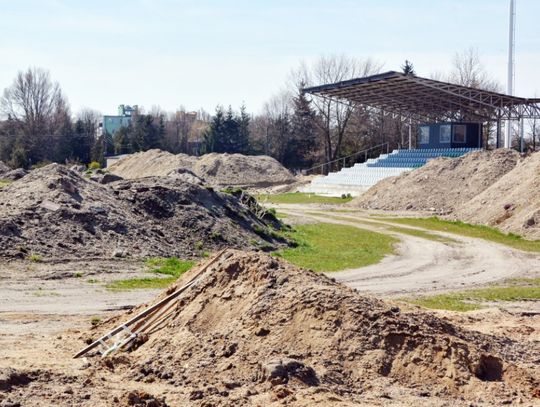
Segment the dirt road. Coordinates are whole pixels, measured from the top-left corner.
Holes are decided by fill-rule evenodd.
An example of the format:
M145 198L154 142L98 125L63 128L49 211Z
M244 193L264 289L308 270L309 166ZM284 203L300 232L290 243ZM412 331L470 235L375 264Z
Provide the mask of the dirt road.
M396 254L387 257L377 264L362 268L330 273L328 275L345 284L361 291L388 296L399 296L457 290L475 287L514 277L538 277L540 273L540 258L538 254L527 253L488 241L439 232L427 231L433 235L450 238L455 242L441 242L397 232L388 228L397 225L370 217L366 212L334 212L310 205L276 205L278 211L286 214L291 222L306 221L317 221L350 225L364 229L391 234L400 239ZM413 229L417 228L398 225L404 228Z

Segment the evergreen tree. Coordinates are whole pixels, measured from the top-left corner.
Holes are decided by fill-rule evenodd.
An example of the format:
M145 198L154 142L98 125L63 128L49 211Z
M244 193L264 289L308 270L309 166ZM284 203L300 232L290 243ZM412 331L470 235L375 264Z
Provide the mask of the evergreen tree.
M222 152L223 148L222 140L224 139L225 135L225 118L223 108L220 106L218 106L210 124L209 128L204 135L203 150L205 153L216 152Z
M317 144L317 138L316 117L315 113L311 107L311 102L300 89L298 95L293 98L293 113L291 121L291 137L286 147L283 159L283 164L290 168L304 168L312 165Z
M416 75L415 73L413 64L410 61L406 60L403 66L401 67L404 74L407 75L415 76Z
M240 114L237 119L238 127L238 137L236 149L237 152L243 154L247 154L250 149L249 143L250 137L249 127L250 123L250 118L246 111L245 105L242 105L240 109Z
M223 153L238 153L247 154L249 151L249 130L250 118L246 111L245 106L241 106L240 115L236 115L231 106L225 112L221 106L218 106L210 124L209 128L204 135L203 150L206 153L212 152Z
M114 152L116 155L121 154L125 154L133 152L130 142L130 128L122 126L115 134L113 137L114 148Z
M230 105L225 116L224 125L224 133L222 143L222 151L216 151L218 152L229 153L233 153L237 152L239 141L239 128L237 120L231 106Z
M104 134L100 135L95 141L91 151L91 161L99 162L103 166L105 166L105 159L107 147L107 136Z
M85 123L79 118L75 123L73 131L72 145L72 149L73 158L83 163L89 163L91 160L91 154L95 139L93 132L94 132L94 129L89 129Z

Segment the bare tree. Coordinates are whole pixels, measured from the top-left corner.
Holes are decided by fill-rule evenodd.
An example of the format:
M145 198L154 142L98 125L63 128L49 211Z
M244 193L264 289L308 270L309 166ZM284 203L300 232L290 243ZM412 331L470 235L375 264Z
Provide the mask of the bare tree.
M449 82L469 87L474 88L497 92L502 91L502 85L488 74L481 60L477 49L471 47L462 52L455 53L452 70L447 78ZM489 145L491 139L496 136L496 128L494 122L487 122L484 128L484 133L483 137L485 146ZM464 121L470 118L463 117Z
M189 112L182 106L174 112L169 114L166 124L166 136L165 134L166 147L171 151L177 153L188 153L188 143L192 134L195 123L197 119L197 112Z
M27 166L42 161L59 159L60 156L69 155L69 148L71 128L71 120L69 106L57 82L52 81L48 71L38 68L30 68L26 71L18 73L11 86L5 89L3 95L0 99L0 111L13 124L12 128L15 134L16 138L12 146L13 150L10 154L14 157L12 164L16 166Z
M536 151L538 146L539 143L540 145L540 124L536 118L533 118L528 120L529 133L530 139L530 145L532 149L532 151Z
M0 101L0 108L2 113L18 123L25 134L34 134L51 132L51 127L55 125L63 114L68 110L67 101L63 95L58 83L51 81L49 72L40 68L30 68L25 72L20 71L17 75L13 83L10 87L5 89L2 97Z
M85 132L97 136L98 127L103 117L103 116L99 111L89 108L83 108L77 113L76 118L80 121Z
M265 119L262 123L260 121L257 123L265 125L263 137L264 150L265 154L270 155L282 162L285 151L286 145L291 135L290 123L290 119L292 112L292 96L289 90L284 89L271 97L269 101L265 103L263 111Z
M474 88L492 91L501 91L501 85L494 79L489 76L481 60L477 49L471 47L464 51L456 53L453 60L453 67L448 78L450 82L461 85Z
M308 66L304 63L292 73L292 79L297 87L301 82L309 86L338 82L357 77L367 76L380 72L382 64L370 59L363 60L341 56L332 56L328 57L322 57L312 65ZM314 97L313 105L320 119L318 123L324 140L325 157L327 161L334 160L340 156L342 146L355 106L341 103L326 98Z

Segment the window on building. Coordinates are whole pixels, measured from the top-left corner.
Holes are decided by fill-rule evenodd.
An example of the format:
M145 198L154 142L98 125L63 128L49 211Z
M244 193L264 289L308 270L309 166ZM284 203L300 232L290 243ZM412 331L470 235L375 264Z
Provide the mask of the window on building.
M465 143L466 141L466 125L454 125L453 136L453 142L458 143Z
M440 127L439 142L442 143L450 143L451 139L451 125L441 125Z
M419 144L429 144L429 138L430 128L427 126L422 126L420 127L419 136Z

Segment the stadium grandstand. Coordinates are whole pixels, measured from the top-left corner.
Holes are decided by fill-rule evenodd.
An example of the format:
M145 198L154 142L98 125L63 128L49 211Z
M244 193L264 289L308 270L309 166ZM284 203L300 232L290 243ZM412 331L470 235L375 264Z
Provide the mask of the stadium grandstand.
M316 178L302 191L336 196L347 194L357 196L381 180L422 166L431 159L439 157L457 157L482 148L482 134L484 123L495 123L497 146L500 147L502 122L515 120L519 122L521 142L523 139L524 119L540 118L540 99L523 98L449 83L391 71L385 73L329 84L306 88L304 92L320 97L355 106L377 109L388 115L399 117L409 123L409 130L412 123L418 124L417 146L413 149L409 140L409 149L401 149L382 154L378 158L365 160L322 177ZM509 140L505 140L505 145L510 145Z

